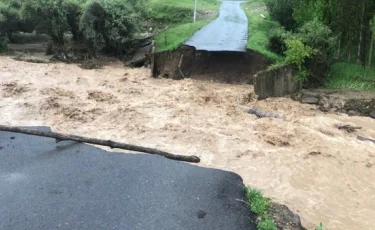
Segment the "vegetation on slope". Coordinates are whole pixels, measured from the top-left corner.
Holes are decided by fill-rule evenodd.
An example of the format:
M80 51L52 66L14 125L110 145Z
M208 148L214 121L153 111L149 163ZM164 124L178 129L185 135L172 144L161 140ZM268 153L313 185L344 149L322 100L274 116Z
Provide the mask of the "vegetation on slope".
M333 89L348 89L370 91L375 91L375 67L369 68L363 68L363 66L353 63L338 62L332 65L329 72L327 77L325 87Z
M254 0L246 3L245 2L243 7L247 15L249 24L248 27L248 43L247 48L255 51L276 62L281 62L283 59L282 55L277 54L268 48L269 35L271 31L280 27L279 23L275 21L271 20L266 9L265 5L262 0ZM267 18L263 19L259 14L262 14Z
M260 230L277 230L275 223L273 221L270 217L268 213L268 210L271 204L271 201L267 198L265 198L259 190L246 187L245 189L246 199L247 197L247 202L252 213L254 213L257 217L257 229Z
M373 84L365 77L374 75L371 67L374 63L375 11L375 2L370 0L361 0L357 1L343 0L334 0L330 1L322 0L264 0L268 9L272 19L279 22L283 29L271 33L269 43L271 50L281 55L292 55L293 64L298 66L303 76L303 80L311 85L318 86L324 86L332 88L345 87L360 89L373 89ZM360 80L355 76L359 74L366 80ZM288 49L294 52L286 52Z

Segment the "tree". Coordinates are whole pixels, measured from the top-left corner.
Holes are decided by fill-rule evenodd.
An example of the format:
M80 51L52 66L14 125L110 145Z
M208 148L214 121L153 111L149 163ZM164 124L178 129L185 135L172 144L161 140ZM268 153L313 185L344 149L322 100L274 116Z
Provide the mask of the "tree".
M9 41L13 41L12 33L18 30L18 23L19 25L21 19L20 17L20 13L21 3L18 1L10 1L6 2L0 2L0 36L7 36Z
M90 3L85 9L80 21L80 28L85 38L86 43L93 49L98 49L103 43L105 49L108 51L115 51L117 54L125 51L129 44L136 36L136 35L140 30L139 26L143 20L142 15L146 13L135 9L141 7L141 3L146 4L147 1L123 0L113 0L109 1L103 0L102 1Z
M295 65L298 69L299 73L299 77L301 80L305 80L308 75L308 73L306 69L303 64L304 64L307 58L311 57L311 55L315 52L312 48L308 46L303 44L303 43L300 39L296 38L292 39L288 39L284 42L286 42L287 49L285 52L285 57L286 55L285 62L286 64L290 64Z
M368 67L371 68L372 62L372 58L374 54L373 47L374 49L375 35L375 13L370 22L371 37L370 44L369 60L368 63Z
M266 5L270 13L270 16L274 19L280 22L281 25L285 27L285 29L290 30L296 29L297 23L293 17L293 12L299 1L300 0L265 0Z
M39 25L41 29L45 31L51 37L55 44L60 45L58 46L64 45L64 33L68 30L67 13L67 3L63 0L28 0L24 2L23 11L23 17L27 20L35 20L39 21Z

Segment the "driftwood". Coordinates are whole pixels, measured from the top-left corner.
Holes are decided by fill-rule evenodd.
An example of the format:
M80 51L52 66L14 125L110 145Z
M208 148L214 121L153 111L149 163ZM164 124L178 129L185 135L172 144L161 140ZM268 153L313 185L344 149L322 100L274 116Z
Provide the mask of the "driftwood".
M117 142L109 140L104 140L73 135L61 134L61 133L46 131L42 131L33 129L18 127L0 125L0 131L5 131L25 134L37 136L47 137L56 139L56 143L67 140L75 141L84 143L88 143L97 145L108 146L108 147L121 149L152 154L163 156L169 159L196 163L200 163L200 158L196 156L189 156L177 155L162 151L156 149L133 145Z
M257 117L262 118L266 117L271 118L285 119L286 118L281 115L273 113L265 112L261 110L257 109L250 108L250 109L245 107L241 105L238 105L238 107L246 111L247 113L256 115Z
M337 128L340 130L345 130L349 133L355 132L356 130L361 129L363 128L361 127L357 127L349 125L337 125Z
M361 141L369 141L375 144L375 140L373 139L368 138L360 136L357 136L357 139Z

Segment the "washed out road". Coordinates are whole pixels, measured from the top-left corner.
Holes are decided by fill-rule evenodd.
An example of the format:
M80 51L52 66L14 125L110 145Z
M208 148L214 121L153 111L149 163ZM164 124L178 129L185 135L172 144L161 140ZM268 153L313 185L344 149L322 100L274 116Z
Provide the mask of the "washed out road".
M200 167L167 159L159 156L139 154L113 153L89 145L67 141L56 144L54 139L4 132L0 132L0 230L36 229L76 229L83 230L87 229L162 230L184 230L213 229L232 230L255 229L254 222L246 203L240 201L245 199L242 180L237 174L220 170Z
M247 17L245 13L241 7L241 1L223 1L221 5L220 10L219 17L215 20L200 30L195 33L192 37L185 42L185 45L192 46L198 50L213 51L228 51L245 52L247 44L248 36L248 22Z

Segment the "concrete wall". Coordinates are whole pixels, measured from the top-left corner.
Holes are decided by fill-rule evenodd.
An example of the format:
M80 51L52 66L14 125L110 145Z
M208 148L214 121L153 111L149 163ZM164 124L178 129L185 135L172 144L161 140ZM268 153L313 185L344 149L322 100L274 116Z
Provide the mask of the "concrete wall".
M297 81L294 75L295 73L294 69L290 66L283 66L277 69L268 71L262 71L253 76L255 92L259 99L263 99L271 97L280 97L290 95L297 93L301 90L302 84L300 81Z

